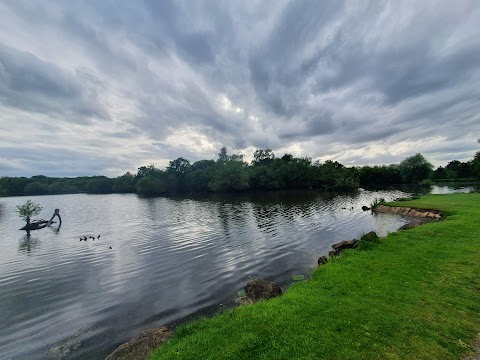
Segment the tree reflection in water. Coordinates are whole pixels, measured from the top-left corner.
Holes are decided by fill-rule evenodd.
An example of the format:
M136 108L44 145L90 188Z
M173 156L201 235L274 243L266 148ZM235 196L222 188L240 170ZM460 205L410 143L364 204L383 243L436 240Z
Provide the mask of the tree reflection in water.
M20 253L24 253L28 255L32 255L35 250L36 249L37 249L40 243L39 239L37 237L33 237L26 234L19 239L19 243L18 250Z

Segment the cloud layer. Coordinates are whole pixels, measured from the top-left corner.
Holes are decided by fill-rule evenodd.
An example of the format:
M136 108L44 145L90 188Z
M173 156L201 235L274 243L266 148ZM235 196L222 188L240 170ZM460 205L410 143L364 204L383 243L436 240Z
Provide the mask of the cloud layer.
M478 149L476 141L480 132L480 4L476 1L439 2L273 1L102 1L0 2L0 176L36 175L69 176L101 174L116 176L151 163L161 167L181 155L193 161L214 158L222 145L244 152L249 159L256 148L272 148L279 157L285 152L320 160L334 159L348 165L393 163L419 152L436 165L444 165L451 160L469 161Z

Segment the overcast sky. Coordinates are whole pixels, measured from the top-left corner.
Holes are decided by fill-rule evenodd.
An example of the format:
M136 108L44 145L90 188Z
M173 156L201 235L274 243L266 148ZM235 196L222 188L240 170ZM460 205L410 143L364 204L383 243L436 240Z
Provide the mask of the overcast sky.
M151 163L162 169L171 160L181 156L193 162L202 159L216 159L221 146L226 145L230 153L240 151L250 160L255 149L272 148L277 156L289 153L322 161L332 159L347 165L385 164L396 163L419 152L437 167L452 160L469 161L480 147L476 140L480 135L480 6L479 0L393 1L291 1L273 0L212 1L50 0L0 0L0 176L63 176L98 175L117 176Z

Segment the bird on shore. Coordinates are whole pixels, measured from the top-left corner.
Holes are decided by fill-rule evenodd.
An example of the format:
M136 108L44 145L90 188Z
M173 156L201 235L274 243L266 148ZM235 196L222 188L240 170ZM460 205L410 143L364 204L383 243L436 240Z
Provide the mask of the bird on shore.
M85 241L87 241L87 237L85 235L83 239Z
M98 234L97 239L100 239L100 235L99 236Z

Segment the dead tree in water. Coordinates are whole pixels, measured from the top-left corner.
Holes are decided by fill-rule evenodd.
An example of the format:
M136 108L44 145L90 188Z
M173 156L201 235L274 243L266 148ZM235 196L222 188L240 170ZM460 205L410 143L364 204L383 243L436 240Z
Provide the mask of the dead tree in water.
M59 222L58 228L60 228L62 221L59 213L59 209L55 209L54 213L50 219L51 220L45 221L47 220L35 220L37 221L30 222L30 217L27 217L26 220L27 222L25 226L20 229L21 230L25 230L27 231L27 235L30 235L30 231L41 229L51 225L52 223L56 223L53 219L58 216Z

